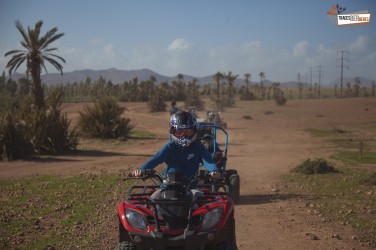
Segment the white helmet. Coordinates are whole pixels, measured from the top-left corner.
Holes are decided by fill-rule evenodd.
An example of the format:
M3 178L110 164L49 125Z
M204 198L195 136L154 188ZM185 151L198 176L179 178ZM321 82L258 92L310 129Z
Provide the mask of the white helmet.
M196 125L197 122L195 117L192 113L184 111L179 111L177 112L171 116L170 123L170 134L173 141L178 144L182 146L188 146L192 144L195 140L197 136L197 132Z

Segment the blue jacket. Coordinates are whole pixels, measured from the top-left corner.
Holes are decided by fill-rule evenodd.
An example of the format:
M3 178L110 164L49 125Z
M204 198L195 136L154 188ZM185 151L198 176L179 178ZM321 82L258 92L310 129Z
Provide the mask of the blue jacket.
M205 168L210 172L214 171L218 171L216 164L213 161L210 155L205 147L200 143L195 142L188 147L184 147L180 146L173 142L170 142L164 146L161 150L143 165L138 169L153 169L163 162L167 164L167 168L165 173L172 172L180 172L184 174L187 179L191 178L192 176L196 174L199 168L199 164L202 162Z

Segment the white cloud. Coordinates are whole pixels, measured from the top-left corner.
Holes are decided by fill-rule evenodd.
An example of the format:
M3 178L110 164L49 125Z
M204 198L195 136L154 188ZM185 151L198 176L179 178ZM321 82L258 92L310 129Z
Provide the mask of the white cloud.
M366 50L369 45L370 41L369 37L365 36L361 35L363 36L358 37L354 42L349 44L349 50L352 51L362 51Z
M163 60L159 54L157 49L149 45L140 45L136 48L134 48L130 56L131 57L122 57L123 63L124 64L128 65L129 69L148 68L152 70L154 70L153 65L158 65L159 62L158 59L163 61ZM120 69L125 69L126 65Z
M111 60L115 58L115 52L113 50L113 45L111 44L107 44L107 45L103 47L103 51L104 55L105 58Z
M307 41L302 41L298 43L297 43L294 48L293 53L294 56L297 57L302 57L307 55L310 45L309 44Z
M90 43L90 44L97 45L101 45L105 44L105 39L101 38L95 38L91 40Z
M310 73L310 67L317 68L320 64L324 72L324 81L329 82L338 77L338 50L349 50L349 69L348 75L353 74L375 79L374 67L376 60L376 39L366 36L360 36L340 46L324 44L312 45L307 41L301 41L289 48L277 50L269 46L265 46L261 41L252 41L236 44L224 44L205 49L200 49L192 45L184 38L176 38L169 44L159 47L154 44L141 44L133 48L118 49L112 43L100 44L100 50L89 50L89 48L67 48L59 45L59 51L55 53L68 61L63 65L65 72L82 69L107 69L113 67L120 69L135 69L148 68L163 75L172 76L181 73L196 76L204 76L212 74L218 71L225 72L231 71L243 77L243 73L251 73L253 80L257 81L259 72L264 71L268 79L272 81L282 81L295 80L299 72L303 78ZM5 66L6 62L9 58L0 58L0 64ZM55 72L55 68L47 67L50 73ZM22 73L22 67L17 71ZM313 81L317 81L315 74Z
M334 54L333 52L335 51L331 48L326 47L322 44L320 44L317 49L316 52L321 56L333 56Z
M179 64L181 64L181 62L178 58L174 57L172 58L170 58L167 62L166 60L165 67L166 69L170 71L172 70L173 71L181 71L179 70L183 67Z
M188 49L190 46L190 44L183 38L176 38L176 39L172 41L170 45L168 47L168 51L180 51Z
M242 49L248 54L251 54L256 52L256 53L261 51L261 45L260 41L251 41L253 42L248 42L241 45Z

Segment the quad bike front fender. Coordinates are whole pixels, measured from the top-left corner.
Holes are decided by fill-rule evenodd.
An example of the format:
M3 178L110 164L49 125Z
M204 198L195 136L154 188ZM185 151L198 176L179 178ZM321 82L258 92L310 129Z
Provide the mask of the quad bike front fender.
M175 236L170 236L164 234L153 231L148 234L143 234L131 232L129 234L133 242L139 247L147 249L153 249L157 250L164 249L167 247L179 247L179 249L191 250L192 249L198 249L206 245L211 244L215 244L219 240L219 236L218 232L200 232L196 234L194 231L185 231L185 233L181 235Z

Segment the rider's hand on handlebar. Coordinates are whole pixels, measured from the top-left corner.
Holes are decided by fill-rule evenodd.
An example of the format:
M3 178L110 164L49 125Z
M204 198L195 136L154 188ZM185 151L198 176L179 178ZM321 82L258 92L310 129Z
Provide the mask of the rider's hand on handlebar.
M217 179L221 178L221 173L216 171L212 171L214 172L210 172L210 176L213 178L217 178Z
M132 176L137 177L141 177L142 173L142 170L137 169L132 172Z

